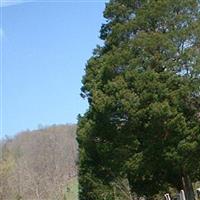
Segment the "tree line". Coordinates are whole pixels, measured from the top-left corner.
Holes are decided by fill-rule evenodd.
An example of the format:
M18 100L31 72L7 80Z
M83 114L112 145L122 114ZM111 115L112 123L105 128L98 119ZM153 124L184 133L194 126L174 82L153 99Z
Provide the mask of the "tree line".
M53 126L45 127L38 130L21 132L11 139L7 138L0 141L1 148L0 171L0 200L25 200L29 199L40 200L44 199L53 200L65 200L68 189L68 181L77 176L77 156L76 129L76 125L55 125Z

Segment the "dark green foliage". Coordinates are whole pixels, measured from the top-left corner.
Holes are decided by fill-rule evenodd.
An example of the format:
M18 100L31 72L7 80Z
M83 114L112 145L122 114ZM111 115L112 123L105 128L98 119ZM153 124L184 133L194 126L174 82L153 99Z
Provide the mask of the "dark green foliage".
M119 178L127 178L132 192L150 197L161 191L166 191L170 185L178 189L183 189L182 178L189 176L193 182L200 179L200 102L200 13L199 0L112 0L106 6L104 15L108 22L101 27L101 38L105 41L104 46L96 48L86 67L86 73L83 79L82 96L88 99L89 108L86 114L79 119L78 138L80 149L80 200L98 200L103 199L110 200L114 199L112 183Z

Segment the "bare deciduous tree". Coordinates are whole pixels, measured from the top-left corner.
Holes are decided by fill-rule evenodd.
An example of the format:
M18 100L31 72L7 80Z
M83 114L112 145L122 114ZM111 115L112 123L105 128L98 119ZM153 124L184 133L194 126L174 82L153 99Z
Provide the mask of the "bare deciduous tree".
M58 126L54 125L49 127L41 128L35 131L28 131L17 134L12 141L6 142L6 147L12 156L12 163L11 161L11 156L6 155L6 161L0 162L0 177L3 182L0 188L0 195L5 195L0 199L33 199L37 200L48 199L63 199L65 190L69 179L77 175L77 169L76 165L77 155L76 130L76 126L72 125L60 125ZM3 167L11 165L12 164L12 169L7 172L1 172Z

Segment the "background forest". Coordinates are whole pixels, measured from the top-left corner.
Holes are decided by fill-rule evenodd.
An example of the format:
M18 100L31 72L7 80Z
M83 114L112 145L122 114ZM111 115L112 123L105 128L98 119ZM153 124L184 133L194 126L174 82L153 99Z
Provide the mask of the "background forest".
M60 200L75 200L78 198L77 173L77 154L76 129L75 125L57 125L39 129L35 131L27 131L19 133L13 138L1 140L0 144L2 149L0 161L0 200L18 200L22 199L27 200L31 199L38 200L44 199L53 200L59 199Z

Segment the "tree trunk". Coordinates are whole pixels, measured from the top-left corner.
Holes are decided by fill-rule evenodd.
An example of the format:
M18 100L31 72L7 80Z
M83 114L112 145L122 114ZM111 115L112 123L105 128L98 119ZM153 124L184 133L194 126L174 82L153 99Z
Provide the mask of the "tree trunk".
M184 189L186 200L195 200L195 197L193 188L189 175L185 174L184 174L182 178L183 189Z

